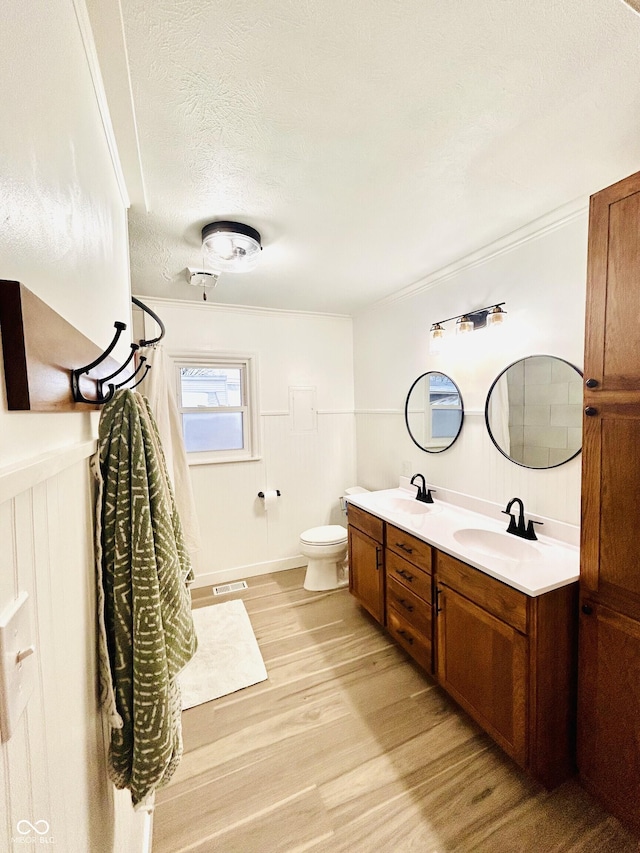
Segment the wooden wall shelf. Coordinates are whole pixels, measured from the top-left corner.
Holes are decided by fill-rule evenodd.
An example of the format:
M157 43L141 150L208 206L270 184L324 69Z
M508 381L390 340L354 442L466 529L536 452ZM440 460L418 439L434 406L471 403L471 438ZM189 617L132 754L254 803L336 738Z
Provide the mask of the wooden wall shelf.
M63 412L99 409L98 405L75 402L72 394L71 371L90 363L102 353L101 349L23 285L16 281L0 280L0 324L8 409L14 411ZM87 398L95 399L97 392L95 378L108 375L118 368L118 361L108 357L92 372L99 375L94 378L81 377L80 390Z

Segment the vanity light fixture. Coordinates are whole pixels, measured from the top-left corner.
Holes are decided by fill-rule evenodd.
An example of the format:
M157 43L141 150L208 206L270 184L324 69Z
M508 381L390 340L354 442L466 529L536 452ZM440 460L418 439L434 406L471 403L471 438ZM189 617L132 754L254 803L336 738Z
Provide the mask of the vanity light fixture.
M481 328L496 326L503 323L507 312L501 307L506 303L502 302L494 305L455 316L432 324L430 331L430 353L438 353L446 333L443 324L456 320L455 326L456 334L465 334Z
M204 258L210 268L216 272L221 273L225 272L238 273L253 269L259 258L262 249L260 233L256 229L238 222L228 221L218 221L206 224L202 230L202 248Z

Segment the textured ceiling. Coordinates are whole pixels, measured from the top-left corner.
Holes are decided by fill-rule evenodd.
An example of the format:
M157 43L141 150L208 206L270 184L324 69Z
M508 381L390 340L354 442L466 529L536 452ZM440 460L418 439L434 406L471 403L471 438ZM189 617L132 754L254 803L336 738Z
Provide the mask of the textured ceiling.
M135 198L129 215L133 292L188 299L202 297L184 278L184 267L203 267L199 229L213 219L238 219L261 230L264 248L258 269L241 275L223 275L209 298L217 302L349 313L417 281L441 267L577 197L586 195L640 168L640 17L621 0L459 0L453 3L420 0L121 0L147 207Z

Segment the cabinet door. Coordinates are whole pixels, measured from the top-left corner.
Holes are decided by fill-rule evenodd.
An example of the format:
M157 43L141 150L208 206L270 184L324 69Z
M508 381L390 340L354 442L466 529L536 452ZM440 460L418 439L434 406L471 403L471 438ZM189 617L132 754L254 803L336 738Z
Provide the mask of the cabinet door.
M620 391L637 391L640 387L640 349L637 345L637 336L630 326L640 314L640 288L637 283L640 265L640 171L592 196L590 207L587 288L585 357L585 380L595 380L597 384L586 384L586 395Z
M382 624L384 624L384 590L383 551L382 544L369 537L356 528L349 526L349 577L350 591L367 611Z
M437 676L442 687L522 766L526 765L527 697L527 640L523 635L444 585L438 583L436 604L437 636Z
M613 403L598 403L596 416L585 417L583 473L583 495L581 569L581 587L584 594L633 618L640 618L640 573L638 569L640 550L638 511L640 504L640 460L637 453L640 443L640 403L637 408L637 417L632 417L628 406L626 414L618 410Z
M637 508L640 497L640 466L637 449L640 441L640 348L632 324L640 313L640 172L592 196L590 213L585 362L581 576L582 590L597 601L636 618L640 618L640 575L636 568L639 554Z
M614 814L640 831L640 623L585 599L582 607L580 627L578 739L578 762L582 783Z

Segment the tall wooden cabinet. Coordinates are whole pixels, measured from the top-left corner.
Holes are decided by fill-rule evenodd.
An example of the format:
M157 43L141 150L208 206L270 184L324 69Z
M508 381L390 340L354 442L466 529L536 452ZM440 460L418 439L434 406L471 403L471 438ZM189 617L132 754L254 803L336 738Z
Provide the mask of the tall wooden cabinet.
M590 210L585 365L579 676L578 761L582 783L616 815L640 831L640 172L592 196Z

